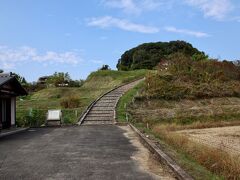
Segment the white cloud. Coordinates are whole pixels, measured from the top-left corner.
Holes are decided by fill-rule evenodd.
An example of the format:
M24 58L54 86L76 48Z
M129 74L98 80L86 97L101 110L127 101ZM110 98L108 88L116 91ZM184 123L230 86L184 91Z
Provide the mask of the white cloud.
M87 25L89 26L93 26L103 28L109 28L113 27L121 29L127 31L137 32L142 33L155 33L159 32L159 29L155 27L149 26L147 26L140 24L133 23L127 20L123 19L114 18L110 16L103 16L105 17L93 18L89 19Z
M78 64L82 60L77 52L73 51L69 51L61 53L56 52L52 51L47 51L43 53L39 53L36 49L31 47L25 46L13 49L6 46L0 46L0 70L2 66L4 70L14 69L16 65L23 63L37 62L45 64L70 64L74 65Z
M209 34L202 32L189 30L187 29L178 29L174 27L165 27L165 30L169 32L177 33L187 35L194 36L200 38L205 37L209 37Z
M122 9L125 13L132 14L140 14L144 11L148 11L156 9L161 6L161 5L167 3L162 0L102 0L102 1L105 5L106 6L111 8L115 8Z
M226 18L228 14L232 11L234 7L231 1L232 0L185 0L185 2L189 5L193 6L200 9L204 14L205 17L211 17L217 20L222 20Z

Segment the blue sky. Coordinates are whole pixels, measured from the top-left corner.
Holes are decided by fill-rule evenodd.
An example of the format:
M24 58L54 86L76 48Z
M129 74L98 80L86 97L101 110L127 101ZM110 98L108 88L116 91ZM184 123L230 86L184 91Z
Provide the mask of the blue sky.
M73 79L86 78L89 73L97 69L103 64L109 64L112 69L114 69L118 60L123 52L144 42L149 42L179 40L184 40L189 42L199 49L206 52L210 57L231 60L240 59L240 2L237 0L90 0L86 1L74 0L0 0L0 69L16 72L24 76L29 81L36 81L39 76L52 74L56 71L60 71L69 72Z

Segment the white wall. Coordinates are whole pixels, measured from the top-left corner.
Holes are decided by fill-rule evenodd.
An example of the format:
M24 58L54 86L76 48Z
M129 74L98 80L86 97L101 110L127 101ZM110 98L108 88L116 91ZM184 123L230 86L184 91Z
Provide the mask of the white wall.
M16 117L15 118L16 108L16 98L14 97L12 98L11 99L11 125L15 125L15 121Z

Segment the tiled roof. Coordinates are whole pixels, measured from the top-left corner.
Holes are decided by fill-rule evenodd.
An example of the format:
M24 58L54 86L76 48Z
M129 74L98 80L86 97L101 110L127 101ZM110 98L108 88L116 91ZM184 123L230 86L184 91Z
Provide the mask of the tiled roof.
M0 73L0 91L5 90L4 84L5 85L12 85L9 87L11 87L13 92L17 95L26 95L28 94L25 89L24 89L16 78L17 77L15 77L10 74L6 74Z
M9 75L11 74L0 74L0 86L4 84L8 81L12 79L13 77Z

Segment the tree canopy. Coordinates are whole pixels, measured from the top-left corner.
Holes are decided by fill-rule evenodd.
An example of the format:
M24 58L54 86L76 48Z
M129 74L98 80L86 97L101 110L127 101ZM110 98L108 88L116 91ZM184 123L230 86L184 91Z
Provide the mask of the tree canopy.
M146 43L138 46L125 52L118 61L118 62L117 66L118 70L125 70L146 69L151 69L155 68L157 64L163 60L167 59L170 55L177 53L183 53L184 55L192 57L197 59L202 58L207 58L207 57L204 52L202 52L192 46L191 44L184 41L169 41L171 42L166 42Z
M98 70L111 70L109 65L104 65Z
M11 74L14 75L16 78L21 84L22 85L27 85L28 84L25 78L22 76L18 74L14 73Z

